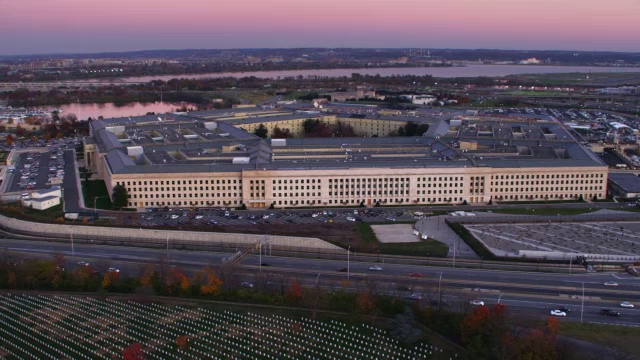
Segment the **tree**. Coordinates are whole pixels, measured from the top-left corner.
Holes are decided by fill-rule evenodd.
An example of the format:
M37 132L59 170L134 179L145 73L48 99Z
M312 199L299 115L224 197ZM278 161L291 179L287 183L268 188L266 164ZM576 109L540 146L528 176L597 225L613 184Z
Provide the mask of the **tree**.
M359 311L363 313L368 313L373 311L375 307L375 306L372 293L368 290L367 289L363 289L358 293L357 303Z
M125 360L142 360L144 359L141 347L142 346L138 343L133 343L123 350L122 355L122 359Z
M125 185L118 184L113 187L112 196L112 203L114 207L118 208L122 208L127 206L128 204L128 198L129 196L127 190L124 186Z
M282 129L277 126L276 126L273 131L271 138L281 139L288 138L292 138L293 136L288 128Z
M8 134L5 139L6 146L10 147L13 145L14 139L13 141L13 136L10 134Z
M268 130L265 126L264 124L260 124L259 126L254 132L255 135L261 138L267 138L268 134Z
M301 299L302 295L302 290L300 285L298 281L294 279L295 280L292 280L289 286L285 295L285 299L287 302L295 304L296 303Z
M199 294L204 295L208 295L217 293L222 285L222 281L218 278L212 269L207 267L197 272L194 276L193 285L197 287Z
M171 267L168 272L165 281L166 291L171 294L184 293L189 289L190 285L189 279L187 277L181 270L176 267Z

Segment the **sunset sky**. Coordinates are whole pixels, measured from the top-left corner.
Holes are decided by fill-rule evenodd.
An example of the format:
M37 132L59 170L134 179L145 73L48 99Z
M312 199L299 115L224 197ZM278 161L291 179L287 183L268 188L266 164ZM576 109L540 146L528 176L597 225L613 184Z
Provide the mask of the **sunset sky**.
M640 0L444 0L440 1L418 0L327 0L319 1L297 0L114 0L107 1L74 0L0 0L0 55L18 54L98 52L156 49L281 47L390 47L536 49L640 51Z

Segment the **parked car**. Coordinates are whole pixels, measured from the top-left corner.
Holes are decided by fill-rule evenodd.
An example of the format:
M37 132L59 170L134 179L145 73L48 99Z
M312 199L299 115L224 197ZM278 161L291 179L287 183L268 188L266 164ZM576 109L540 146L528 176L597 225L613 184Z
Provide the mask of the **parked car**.
M566 312L555 309L556 310L551 310L550 313L551 316L555 316L566 317L567 315L567 313Z

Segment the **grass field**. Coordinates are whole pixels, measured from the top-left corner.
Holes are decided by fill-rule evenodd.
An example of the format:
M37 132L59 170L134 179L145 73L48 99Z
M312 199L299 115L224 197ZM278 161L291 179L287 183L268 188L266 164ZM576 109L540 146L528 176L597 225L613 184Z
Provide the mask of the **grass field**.
M561 322L559 328L559 334L586 341L612 348L624 351L636 357L640 357L640 332L640 328L623 326L617 326L601 324L583 324L572 322Z

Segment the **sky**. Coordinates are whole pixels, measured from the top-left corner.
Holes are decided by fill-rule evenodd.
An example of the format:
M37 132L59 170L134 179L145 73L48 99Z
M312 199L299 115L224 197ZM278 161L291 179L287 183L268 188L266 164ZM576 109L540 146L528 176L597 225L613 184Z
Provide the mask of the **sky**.
M640 52L640 0L403 0L397 1L379 0L99 0L0 0L0 55L63 53L83 53L164 49L268 48L321 47L431 48L589 50Z

